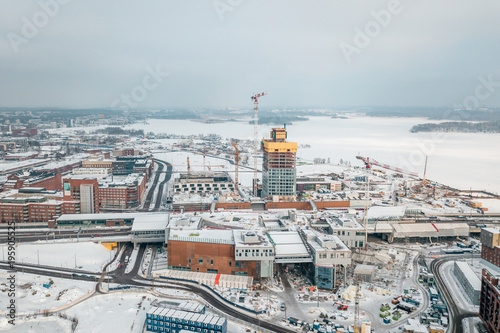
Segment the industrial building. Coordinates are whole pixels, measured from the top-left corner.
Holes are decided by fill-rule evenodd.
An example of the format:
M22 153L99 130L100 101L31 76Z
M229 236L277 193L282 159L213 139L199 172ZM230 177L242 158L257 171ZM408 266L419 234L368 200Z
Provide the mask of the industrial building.
M184 331L192 331L206 333L227 333L227 319L215 315L179 310L169 308L153 307L147 311L146 318L146 332L154 332L177 333Z
M469 264L465 262L455 261L453 271L455 276L459 282L459 284L466 294L471 302L475 305L479 305L479 301L481 288L481 282L477 276L473 271L469 265Z
M222 191L234 191L234 183L227 173L207 171L203 171L201 172L192 172L185 174L180 174L179 178L175 178L173 187L176 194L183 193L197 194L202 195L218 193Z
M265 139L262 141L263 157L262 182L262 198L275 196L280 197L294 197L296 194L296 164L297 142L286 142L287 136L286 128L273 128L271 132L271 139Z
M372 225L368 225L367 230L369 234L378 234L383 239L391 243L399 241L430 241L443 238L447 238L468 237L470 232L469 224L465 223L398 223L395 221L392 223L388 223L384 221Z
M490 333L500 333L500 283L500 266L498 263L498 255L500 252L500 229L496 228L485 228L481 230L482 253L481 251L482 262L488 267L482 271L481 290L479 316Z
M317 191L323 189L334 192L341 191L343 190L343 186L342 182L329 180L324 177L302 177L296 179L296 192L313 191Z

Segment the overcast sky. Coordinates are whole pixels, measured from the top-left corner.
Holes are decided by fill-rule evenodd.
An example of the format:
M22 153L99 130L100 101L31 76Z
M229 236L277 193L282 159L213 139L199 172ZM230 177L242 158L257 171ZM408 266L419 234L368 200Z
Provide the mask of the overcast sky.
M133 101L141 107L251 107L250 95L255 92L268 91L265 104L278 107L383 105L392 106L450 106L462 103L469 96L477 96L476 87L482 84L479 101L484 105L500 105L500 84L484 86L479 77L500 83L500 0L426 0L400 1L399 5L387 0L215 0L160 0L156 1L50 0L33 1L3 0L0 5L0 106L36 107L41 106L68 107L110 107L125 95L135 94ZM157 68L162 71L158 82L148 73ZM368 31L371 37L360 37L359 31ZM50 4L44 11L40 5L45 3Z

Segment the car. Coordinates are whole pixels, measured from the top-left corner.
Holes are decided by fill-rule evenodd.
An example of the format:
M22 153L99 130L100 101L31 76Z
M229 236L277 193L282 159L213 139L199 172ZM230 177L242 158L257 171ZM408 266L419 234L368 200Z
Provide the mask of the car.
M101 237L101 235L100 234L96 234L95 237Z
M282 302L280 306L280 310L283 311L287 310L286 309L286 305L285 302Z

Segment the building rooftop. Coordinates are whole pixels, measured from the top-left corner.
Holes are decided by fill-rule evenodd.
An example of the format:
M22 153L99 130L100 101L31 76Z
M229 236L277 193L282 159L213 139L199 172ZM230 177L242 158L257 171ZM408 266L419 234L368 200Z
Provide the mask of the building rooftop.
M374 206L369 208L367 213L368 219L399 219L403 217L407 208L404 206Z
M52 161L49 159L30 159L30 160L8 163L0 163L0 172L5 173L3 172L8 172L12 170L24 168L27 168L31 166L46 164Z
M34 151L28 151L26 152L21 152L6 154L5 156L6 158L13 157L27 157L35 155L38 155L38 153Z
M228 244L234 244L233 230L211 230L207 229L197 230L177 230L171 229L168 238L169 241L176 241L199 242L207 243Z
M483 228L482 230L495 234L499 234L500 232L500 228L493 227L489 227L487 228Z
M264 235L260 230L233 230L234 241L236 247L254 247L252 246L261 247L273 247L269 240L269 238Z
M165 230L169 222L169 213L144 213L136 216L134 219L131 232L149 231L158 230Z
M279 256L307 255L309 254L302 240L297 231L292 231L288 232L272 232L268 233L271 243L274 244L275 248L276 255Z
M97 214L65 214L60 216L56 221L81 221L108 220L132 220L139 216L144 215L148 215L157 214L159 213L101 213Z
M478 291L481 290L481 282L479 278L474 272L467 262L455 261L456 268L457 267L458 267L469 282L473 289Z
M168 227L171 229L197 229L201 226L202 218L203 217L197 216L176 215L171 217L170 222Z
M133 182L141 183L144 176L141 174L136 173L132 173L125 176L114 176L99 174L95 174L96 178L100 177L99 182L99 186L103 188L109 187L126 186L135 183Z

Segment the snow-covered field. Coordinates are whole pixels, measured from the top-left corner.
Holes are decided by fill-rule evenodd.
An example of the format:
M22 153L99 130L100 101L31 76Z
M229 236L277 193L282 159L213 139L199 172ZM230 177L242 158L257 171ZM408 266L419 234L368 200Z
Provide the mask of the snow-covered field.
M95 283L91 282L65 279L35 275L20 272L16 274L16 305L18 314L28 314L45 310L55 309L73 302L79 299L94 290ZM0 292L0 314L4 311L9 300L7 292ZM0 281L5 282L9 274L4 271L0 271ZM50 280L54 282L47 288L43 287L43 284L50 284ZM3 324L0 320L0 328ZM5 318L1 314L0 318Z
M114 254L115 250L111 251L107 249L102 245L94 242L82 241L78 242L75 240L67 242L49 242L21 243L16 246L16 262L21 263L27 263L44 265L56 267L73 268L97 272L101 271L103 266L108 263ZM2 255L6 255L7 249L7 245L1 245L0 248Z

